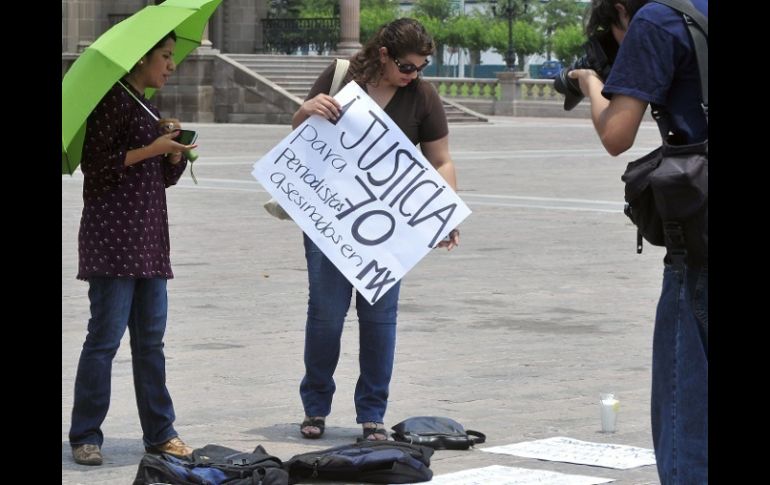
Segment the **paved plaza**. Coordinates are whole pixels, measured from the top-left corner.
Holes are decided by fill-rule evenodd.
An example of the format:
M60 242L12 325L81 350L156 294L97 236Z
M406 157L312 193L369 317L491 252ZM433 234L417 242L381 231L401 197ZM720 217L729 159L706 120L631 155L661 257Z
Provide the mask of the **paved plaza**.
M450 148L456 165L460 195L473 212L461 226L461 246L452 252L434 250L404 278L401 293L395 366L386 421L387 427L414 415L448 416L487 435L487 447L558 436L652 448L649 412L653 321L662 274L663 249L646 245L642 256L635 253L636 231L623 213L623 185L620 179L626 164L660 144L656 125L644 121L633 149L617 158L609 157L601 146L590 120L494 117L487 123L450 126ZM165 344L168 384L175 406L177 431L193 448L215 443L250 452L257 444L284 460L296 454L352 442L361 434L355 419L352 396L358 373L358 332L354 308L349 312L336 379L337 391L323 440L303 440L298 432L303 413L297 388L301 379L307 287L301 232L294 223L273 219L261 206L270 196L250 175L252 164L291 131L288 125L187 124L199 132L199 158L193 168L200 184L194 185L188 173L168 193L172 265L176 277L169 284L169 316ZM62 177L62 484L130 485L144 450L135 403L127 333L113 364L111 408L104 424L104 466L88 467L73 464L67 439L77 363L89 315L86 283L77 280L77 235L82 203L82 173ZM473 451L436 451L430 465L436 475L493 464L612 478L617 485L658 483L655 466L618 470ZM616 434L600 433L599 394L614 391L621 402Z

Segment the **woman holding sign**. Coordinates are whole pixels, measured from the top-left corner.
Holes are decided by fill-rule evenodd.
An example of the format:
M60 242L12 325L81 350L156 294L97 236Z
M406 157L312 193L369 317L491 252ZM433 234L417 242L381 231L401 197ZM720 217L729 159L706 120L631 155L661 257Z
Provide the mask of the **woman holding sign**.
M441 99L433 86L420 80L420 73L429 63L427 58L434 50L433 40L423 26L414 19L402 18L383 26L351 60L345 82L353 80L391 117L413 144L420 144L421 152L452 188L456 190L455 170L448 148L448 127ZM344 320L350 305L353 286L312 241L304 234L304 241L309 280L309 292L304 359L306 372L299 389L305 413L300 432L306 438L319 438L324 434L325 418L330 412L335 386L333 376L340 355L340 343ZM388 438L384 422L395 351L396 323L400 281L372 305L357 292L356 299L360 337L360 374L355 391L356 422L362 424L364 439L383 440ZM339 119L342 106L329 94L335 71L334 62L319 76L304 102L293 116L292 127L296 128L313 114L331 120ZM451 250L459 244L459 231L455 229L438 246Z

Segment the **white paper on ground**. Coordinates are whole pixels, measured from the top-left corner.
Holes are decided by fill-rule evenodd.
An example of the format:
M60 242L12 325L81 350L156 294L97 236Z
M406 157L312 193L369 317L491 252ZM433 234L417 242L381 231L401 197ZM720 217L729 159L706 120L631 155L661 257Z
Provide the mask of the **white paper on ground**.
M612 482L614 479L581 475L565 474L551 471L494 465L488 467L465 470L458 472L435 476L430 482L425 482L434 485L541 485L545 484L552 485L591 485Z
M546 439L486 448L480 450L487 452L505 454L538 459L596 466L618 469L626 469L655 464L654 450L650 449L607 443L587 442L565 437L555 437Z

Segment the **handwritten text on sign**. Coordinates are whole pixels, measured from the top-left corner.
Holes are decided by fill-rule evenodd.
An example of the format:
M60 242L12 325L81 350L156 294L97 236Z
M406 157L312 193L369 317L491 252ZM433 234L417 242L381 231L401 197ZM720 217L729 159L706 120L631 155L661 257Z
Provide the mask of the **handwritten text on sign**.
M446 235L470 214L470 210L384 111L356 84L356 83L351 82L335 96L342 106L342 116L334 123L318 116L312 116L255 163L252 174L278 202L311 239L370 303L374 303L397 282Z

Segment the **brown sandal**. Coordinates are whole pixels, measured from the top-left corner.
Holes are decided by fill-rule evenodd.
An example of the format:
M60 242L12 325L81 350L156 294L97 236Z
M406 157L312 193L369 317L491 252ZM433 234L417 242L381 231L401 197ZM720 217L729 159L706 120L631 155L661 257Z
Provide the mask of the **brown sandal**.
M325 417L316 417L314 418L306 417L303 421L300 426L300 431L303 437L309 439L319 439L324 434L325 428ZM318 428L319 432L311 431L307 431L304 429L309 427L313 427Z

